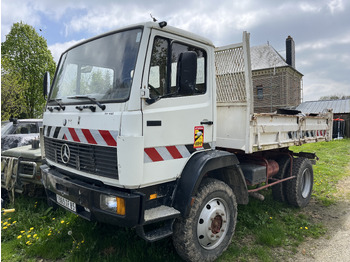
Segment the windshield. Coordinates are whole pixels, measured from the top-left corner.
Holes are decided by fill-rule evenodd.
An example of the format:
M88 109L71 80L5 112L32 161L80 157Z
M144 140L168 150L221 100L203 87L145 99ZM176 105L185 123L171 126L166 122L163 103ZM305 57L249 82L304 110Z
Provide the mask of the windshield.
M15 124L11 122L7 122L5 126L2 122L1 134L2 136L15 134L13 135L26 134L39 133L39 127L43 126L42 125L42 122L18 122Z
M102 37L83 44L71 49L63 54L53 85L51 94L50 101L55 100L63 103L68 102L72 102L72 97L83 95L93 99L105 102L112 101L126 101L129 97L130 90L142 33L142 29L134 29L132 30L120 32ZM87 100L80 100L85 102Z

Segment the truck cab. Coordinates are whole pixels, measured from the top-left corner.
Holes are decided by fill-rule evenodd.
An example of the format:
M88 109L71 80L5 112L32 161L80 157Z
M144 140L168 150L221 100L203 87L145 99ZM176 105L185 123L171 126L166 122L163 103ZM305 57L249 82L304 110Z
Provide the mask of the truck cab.
M46 91L48 95L44 119L43 137L45 163L42 167L44 185L50 202L59 204L88 219L97 219L111 223L133 226L144 223L146 210L163 206L171 206L171 193L177 185L177 181L190 157L197 152L209 150L215 148L215 79L209 76L214 73L213 45L209 40L172 27L151 22L132 26L108 33L80 43L64 52L61 57L51 87ZM179 212L171 208L162 208L173 215Z

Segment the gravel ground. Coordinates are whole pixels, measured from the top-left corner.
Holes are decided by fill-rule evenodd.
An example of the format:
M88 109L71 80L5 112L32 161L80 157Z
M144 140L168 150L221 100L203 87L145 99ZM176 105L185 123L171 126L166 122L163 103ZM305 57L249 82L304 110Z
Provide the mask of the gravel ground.
M298 252L295 257L292 258L288 261L305 262L350 262L350 177L338 184L338 194L339 200L337 204L327 207L322 207L313 202L309 206L305 208L307 213L317 221L323 224L327 227L328 231L326 235L318 239L312 239L308 240L300 246L298 248Z

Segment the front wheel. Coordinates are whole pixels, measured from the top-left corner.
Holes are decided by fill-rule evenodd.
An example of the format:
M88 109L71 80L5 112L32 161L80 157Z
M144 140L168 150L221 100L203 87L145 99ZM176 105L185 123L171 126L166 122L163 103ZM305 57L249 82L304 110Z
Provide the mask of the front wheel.
M174 225L173 243L179 255L184 259L188 261L213 261L221 255L227 248L230 243L235 230L237 218L237 208L236 199L234 194L229 186L223 182L215 179L208 178L204 180L195 197L195 201L191 207L188 218L181 218L176 221Z
M312 165L309 159L300 157L293 160L293 176L296 176L296 178L288 181L286 188L287 198L289 203L297 207L305 207L310 201L312 192L313 184L313 170Z

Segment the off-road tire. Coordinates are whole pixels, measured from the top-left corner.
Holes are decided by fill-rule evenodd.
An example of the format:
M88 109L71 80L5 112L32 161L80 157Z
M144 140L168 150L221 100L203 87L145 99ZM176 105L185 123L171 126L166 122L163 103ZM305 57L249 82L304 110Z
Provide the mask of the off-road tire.
M286 185L286 194L288 202L292 205L298 207L303 207L307 206L310 201L312 192L313 184L313 170L312 165L309 159L301 157L293 159L293 176L297 177L288 181Z
M275 160L279 166L279 172L273 177L279 179L283 179L289 177L290 177L290 158L288 155L284 155ZM283 182L272 186L272 195L275 201L285 202L287 201L286 192L286 182Z
M173 239L173 243L179 255L187 261L213 261L221 255L227 248L231 242L235 229L237 218L237 205L235 196L231 188L223 182L215 179L208 178L203 181L196 194L193 204L190 208L189 214L187 218L179 218L174 222ZM212 221L221 221L220 227Z

